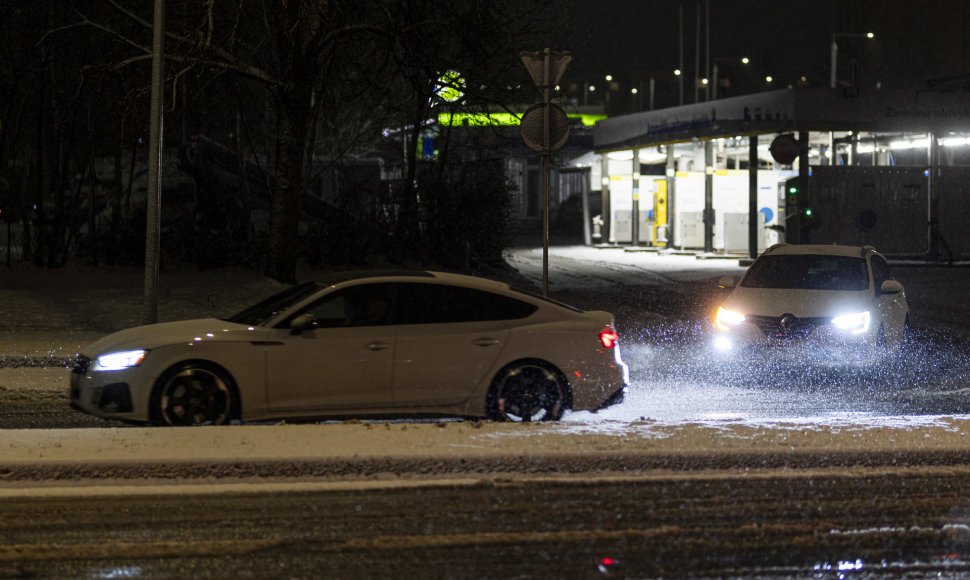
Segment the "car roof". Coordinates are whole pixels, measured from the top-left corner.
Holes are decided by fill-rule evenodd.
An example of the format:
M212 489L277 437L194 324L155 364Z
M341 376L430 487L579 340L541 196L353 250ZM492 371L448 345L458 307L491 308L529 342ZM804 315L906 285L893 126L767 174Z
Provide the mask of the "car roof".
M764 255L825 255L840 256L863 257L870 253L879 253L871 246L855 246L835 244L791 244L781 243L770 247L764 253Z
M429 282L433 280L485 289L503 289L508 290L508 284L480 277L451 273L421 270L390 269L388 270L353 270L328 272L322 275L314 277L314 281L323 286L329 286L349 282L354 282L382 278L393 279L393 281L404 281L408 280Z

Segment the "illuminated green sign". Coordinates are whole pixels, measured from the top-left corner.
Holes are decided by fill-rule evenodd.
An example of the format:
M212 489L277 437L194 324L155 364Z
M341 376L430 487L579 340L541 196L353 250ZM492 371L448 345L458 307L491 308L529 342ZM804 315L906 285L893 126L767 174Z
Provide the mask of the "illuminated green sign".
M453 71L447 71L440 76L436 88L436 94L442 99L448 102L455 102L460 100L464 95L462 90L466 86L459 72Z
M438 123L443 126L519 126L521 116L510 113L439 113L438 118ZM577 114L566 114L571 119L580 119L584 126L593 126L598 121L606 119L607 115Z

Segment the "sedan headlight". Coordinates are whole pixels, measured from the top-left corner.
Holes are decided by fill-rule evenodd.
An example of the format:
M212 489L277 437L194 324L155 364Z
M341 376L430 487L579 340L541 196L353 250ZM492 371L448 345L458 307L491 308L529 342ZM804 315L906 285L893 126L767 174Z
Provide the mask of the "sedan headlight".
M113 371L138 366L144 359L148 352L147 350L139 349L107 353L97 357L93 369L99 371Z
M853 334L861 334L867 332L870 325L870 311L846 314L838 316L832 319L832 324L840 330Z
M723 331L727 331L734 327L739 325L745 321L745 316L738 312L719 307L716 314L714 323L716 328Z

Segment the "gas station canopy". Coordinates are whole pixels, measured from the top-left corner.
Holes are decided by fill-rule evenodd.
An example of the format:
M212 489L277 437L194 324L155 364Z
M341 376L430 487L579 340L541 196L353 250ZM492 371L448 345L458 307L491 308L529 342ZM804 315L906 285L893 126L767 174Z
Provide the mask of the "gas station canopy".
M864 131L884 133L937 133L970 131L970 104L965 93L943 92L812 88L798 88L766 92L610 118L599 122L594 130L594 148L598 153L688 141L771 133L796 132Z

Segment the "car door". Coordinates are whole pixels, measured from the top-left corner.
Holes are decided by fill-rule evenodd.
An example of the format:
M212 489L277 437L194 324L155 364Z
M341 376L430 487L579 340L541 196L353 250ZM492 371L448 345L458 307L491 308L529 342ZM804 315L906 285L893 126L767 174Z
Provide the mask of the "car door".
M527 316L535 310L534 305L496 294L466 287L427 283L401 284L398 291L397 314L399 323L394 368L393 386L395 403L398 407L448 405L467 400L475 386L482 380L504 350L509 334L508 320Z
M331 410L362 409L377 409L389 407L392 401L390 385L394 356L396 327L389 318L394 299L393 284L380 283L359 285L333 292L295 313L273 331L273 340L267 346L267 392L269 409L281 412L325 412ZM309 314L314 322L305 330L293 332L291 321Z

